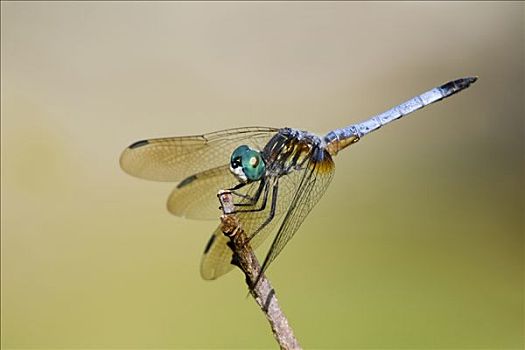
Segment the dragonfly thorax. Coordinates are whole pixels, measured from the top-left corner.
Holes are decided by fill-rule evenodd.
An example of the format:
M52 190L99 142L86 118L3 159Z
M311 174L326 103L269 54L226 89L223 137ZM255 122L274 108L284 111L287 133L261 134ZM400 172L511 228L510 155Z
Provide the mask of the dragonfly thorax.
M266 163L267 170L267 174L279 177L288 174L292 171L298 171L303 170L307 163L311 160L315 162L323 160L324 156L324 151L325 145L322 139L316 135L308 132L290 128L283 128L269 141L262 152L262 155Z
M236 148L232 154L230 162L230 170L240 181L245 182L257 181L261 179L265 172L266 168L260 152L245 145L242 145Z

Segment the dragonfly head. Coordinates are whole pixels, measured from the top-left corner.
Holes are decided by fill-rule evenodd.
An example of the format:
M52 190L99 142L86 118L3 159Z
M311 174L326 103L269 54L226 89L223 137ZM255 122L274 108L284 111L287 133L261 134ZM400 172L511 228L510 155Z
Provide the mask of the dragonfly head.
M245 145L241 145L234 150L231 157L230 166L230 170L237 178L243 182L248 182L260 180L265 172L265 164L259 151L251 149L251 148Z

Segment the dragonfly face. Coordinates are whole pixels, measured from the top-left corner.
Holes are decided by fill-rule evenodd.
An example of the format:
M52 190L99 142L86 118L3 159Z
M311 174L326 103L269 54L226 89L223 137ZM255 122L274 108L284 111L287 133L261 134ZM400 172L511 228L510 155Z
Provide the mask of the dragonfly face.
M308 214L322 196L331 180L335 168L332 159L340 150L356 142L369 133L395 120L435 102L457 93L477 80L474 76L449 82L415 97L364 122L331 131L323 138L304 131L287 128L282 129L259 127L236 128L202 135L144 140L131 144L121 155L120 164L124 171L134 176L151 180L180 182L169 196L167 207L174 215L197 219L217 219L220 214L216 196L219 190L232 189L236 199L236 214L253 247L259 246L273 230L277 231L262 266L263 272L282 250L298 229ZM232 253L227 244L228 240L218 226L206 246L201 263L201 274L204 279L215 279L231 270Z
M246 145L242 145L236 148L232 154L230 162L230 170L241 182L245 183L249 181L257 181L261 179L265 172L266 167L260 152L252 149Z

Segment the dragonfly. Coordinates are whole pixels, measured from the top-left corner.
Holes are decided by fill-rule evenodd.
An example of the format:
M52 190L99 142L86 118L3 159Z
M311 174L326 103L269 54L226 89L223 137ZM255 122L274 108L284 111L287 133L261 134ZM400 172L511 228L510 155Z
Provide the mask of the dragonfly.
M446 98L467 88L476 81L478 77L465 77L448 82L412 98L363 122L328 132L323 138L310 132L291 128L253 127L234 128L200 135L190 136L146 139L133 143L124 150L120 158L121 169L133 176L154 181L178 182L167 200L167 209L176 216L194 219L217 219L219 215L217 192L228 188L233 193L235 207L235 213L253 249L259 247L272 232L276 232L261 266L261 275L276 258L297 231L309 213L324 194L333 176L335 168L333 158L343 149L357 142L365 136L389 123L412 113L428 105ZM225 236L219 226L213 233L205 247L201 261L200 272L204 279L213 280L232 270L232 251L227 245L229 238Z

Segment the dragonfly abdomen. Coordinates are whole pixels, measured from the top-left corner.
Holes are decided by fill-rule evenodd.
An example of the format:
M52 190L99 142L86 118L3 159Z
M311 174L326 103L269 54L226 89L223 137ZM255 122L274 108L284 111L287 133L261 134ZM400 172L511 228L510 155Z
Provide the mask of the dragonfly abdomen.
M477 80L477 77L468 77L451 81L412 98L401 104L390 109L363 122L329 132L324 138L327 150L331 155L335 155L342 149L356 142L364 136L395 120L412 113L428 105L448 97L468 87Z

